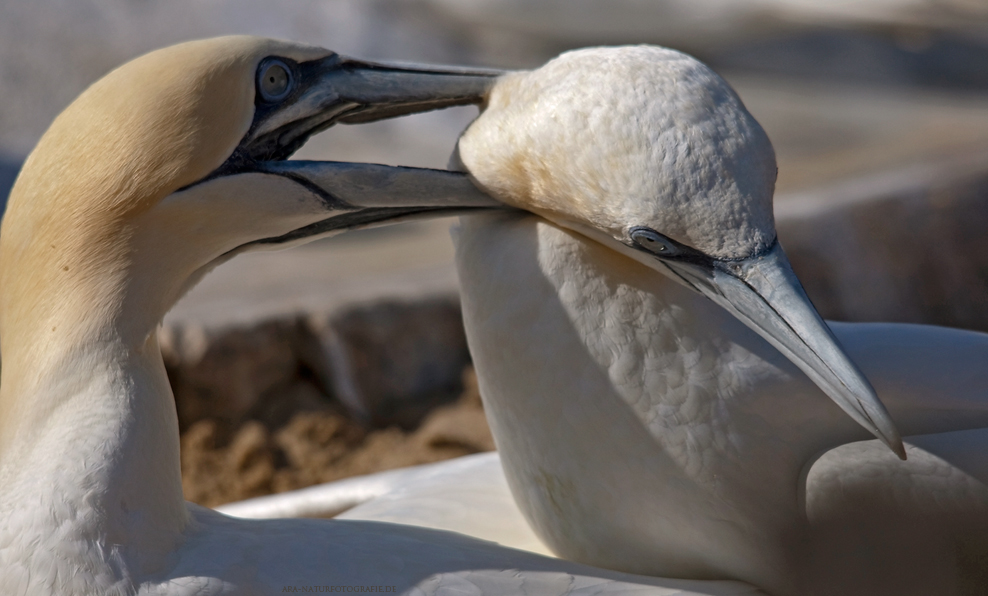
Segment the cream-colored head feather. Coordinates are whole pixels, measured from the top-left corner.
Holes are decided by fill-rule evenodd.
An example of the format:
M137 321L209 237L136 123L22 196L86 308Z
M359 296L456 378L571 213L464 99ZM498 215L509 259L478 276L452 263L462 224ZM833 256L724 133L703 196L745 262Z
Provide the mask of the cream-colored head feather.
M143 216L177 190L202 178L224 163L248 131L254 115L254 74L260 60L273 53L303 61L330 55L328 50L258 38L238 36L184 43L148 54L116 69L92 85L56 119L27 160L12 191L0 234L0 331L5 359L9 353L8 345L45 347L53 341L71 345L62 334L84 332L78 324L107 322L113 313L95 311L120 308L108 286L123 286L123 278L130 274L138 236L145 236L154 219Z
M498 203L479 193L458 199L457 189L472 188L466 178L443 173L377 166L283 162L312 135L338 122L362 122L480 101L490 86L494 74L464 69L366 63L324 49L254 37L237 36L185 43L148 54L122 66L91 86L57 118L26 162L12 193L0 233L0 340L5 372L0 391L0 423L12 395L28 395L66 361L77 361L110 350L126 355L156 349L155 328L169 308L213 266L247 249L285 245L365 225L379 224L412 215L437 215L448 210L497 207ZM431 188L445 189L437 199L425 192Z
M774 154L769 139L727 83L702 63L681 53L657 46L584 49L566 53L537 70L507 75L494 87L485 111L465 132L458 144L458 158L480 185L499 199L557 220L587 224L617 238L626 238L629 226L646 226L714 257L745 257L764 248L774 240L772 201L776 171Z

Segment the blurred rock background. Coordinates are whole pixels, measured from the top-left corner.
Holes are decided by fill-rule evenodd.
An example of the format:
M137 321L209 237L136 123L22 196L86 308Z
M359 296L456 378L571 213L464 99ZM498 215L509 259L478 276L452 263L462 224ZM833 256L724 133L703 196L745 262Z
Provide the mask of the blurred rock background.
M0 0L0 202L4 201L21 163L55 115L91 82L122 62L152 49L188 39L234 33L249 33L313 43L362 58L531 68L570 48L604 44L655 43L687 51L709 63L730 81L773 140L779 160L777 215L780 236L809 292L825 316L836 319L923 322L988 330L988 4L982 0L610 0L297 0L279 3L252 0ZM447 220L352 233L289 251L246 255L222 266L183 299L165 320L161 338L183 432L183 471L188 499L209 505L363 473L492 449L463 339ZM314 138L297 157L443 167L459 132L477 113L471 107L337 129Z

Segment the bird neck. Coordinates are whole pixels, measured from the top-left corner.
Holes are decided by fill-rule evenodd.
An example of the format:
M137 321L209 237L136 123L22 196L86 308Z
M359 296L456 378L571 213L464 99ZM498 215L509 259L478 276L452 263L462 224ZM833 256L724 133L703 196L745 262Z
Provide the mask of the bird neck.
M88 344L45 361L26 362L20 353L4 354L2 383L0 390L4 416L0 444L0 518L7 520L10 539L53 549L58 561L69 561L83 569L91 567L95 577L105 564L145 573L160 569L190 521L182 493L176 409L154 333L138 350L114 340ZM32 553L37 547L16 552Z
M18 227L6 220L0 243L0 351L3 359L0 380L0 519L9 520L8 530L30 544L63 544L66 559L81 567L77 554L91 556L95 567L123 556L128 568L156 569L189 522L181 485L178 424L175 406L157 342L156 327L170 303L145 298L162 287L157 271L138 268L130 231L124 226L85 229L86 235L55 234L22 218Z
M513 494L539 536L562 557L643 574L701 577L741 577L751 581L783 576L793 563L802 513L799 481L804 463L823 446L842 413L779 353L709 300L601 245L533 218L489 217L464 218L456 251L467 335L489 419ZM754 565L735 556L737 552L753 552Z

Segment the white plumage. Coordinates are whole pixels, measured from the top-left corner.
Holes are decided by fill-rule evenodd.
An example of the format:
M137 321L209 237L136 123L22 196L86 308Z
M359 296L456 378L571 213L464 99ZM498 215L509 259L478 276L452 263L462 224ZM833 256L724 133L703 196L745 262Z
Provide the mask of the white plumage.
M988 465L983 454L988 446L988 335L944 328L887 324L830 324L837 341L872 382L907 444L905 462L838 409L796 365L766 341L772 335L738 316L699 270L718 272L769 256L761 248L776 235L769 213L775 162L763 134L722 80L694 60L669 50L642 47L584 50L567 54L541 69L502 78L485 111L460 140L458 160L480 185L505 202L534 211L555 223L529 216L499 215L465 218L456 236L466 327L486 409L513 496L540 539L562 558L649 575L744 580L774 594L861 594L876 595L981 594L988 585ZM643 224L696 252L686 264L634 249L627 230ZM771 304L773 284L754 279L752 283ZM349 515L382 515L366 504ZM501 484L491 471L491 492Z
M446 172L281 161L311 134L331 125L336 117L363 120L477 101L489 84L489 74L363 64L322 49L243 36L185 43L138 58L93 85L56 120L27 161L14 188L0 235L0 331L4 361L0 398L0 592L3 596L84 595L204 595L379 591L416 594L753 594L756 590L734 582L696 583L637 577L527 553L458 534L395 524L347 520L241 520L185 503L182 497L177 416L157 342L156 327L169 307L213 266L245 250L281 245L412 214L495 205L490 199L421 194L463 180Z

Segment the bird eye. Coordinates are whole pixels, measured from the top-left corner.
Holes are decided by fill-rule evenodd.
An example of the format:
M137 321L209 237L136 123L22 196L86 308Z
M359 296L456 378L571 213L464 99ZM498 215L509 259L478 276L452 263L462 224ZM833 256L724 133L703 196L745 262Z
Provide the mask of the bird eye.
M293 82L292 72L288 65L278 59L268 59L261 63L258 69L257 87L262 98L268 102L272 102L281 100L288 96L292 88Z
M670 256L675 254L679 251L669 239L655 231L649 228L643 227L637 227L630 230L629 234L633 242L640 248L657 255L662 256Z

